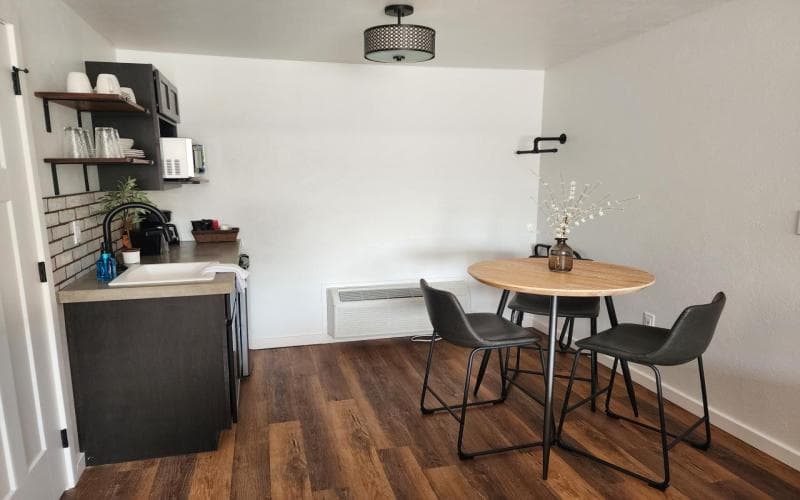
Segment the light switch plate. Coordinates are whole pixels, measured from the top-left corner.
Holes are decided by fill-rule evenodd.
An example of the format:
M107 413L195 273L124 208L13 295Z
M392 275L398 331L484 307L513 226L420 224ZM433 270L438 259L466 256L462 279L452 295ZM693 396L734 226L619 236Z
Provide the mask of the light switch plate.
M798 211L797 214L797 221L796 234L799 235L800 235L800 211Z
M644 312L643 317L642 324L646 326L655 326L655 315L652 313L648 312Z

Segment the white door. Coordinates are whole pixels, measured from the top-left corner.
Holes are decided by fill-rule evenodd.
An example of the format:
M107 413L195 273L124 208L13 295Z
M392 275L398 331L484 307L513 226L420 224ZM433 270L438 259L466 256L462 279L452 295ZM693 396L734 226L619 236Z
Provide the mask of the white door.
M64 465L59 433L55 382L53 368L53 340L48 328L46 285L39 282L37 266L41 236L35 185L28 145L21 119L23 112L21 98L14 95L11 82L11 65L16 62L16 49L12 26L0 23L0 499L56 499L60 494L59 482Z

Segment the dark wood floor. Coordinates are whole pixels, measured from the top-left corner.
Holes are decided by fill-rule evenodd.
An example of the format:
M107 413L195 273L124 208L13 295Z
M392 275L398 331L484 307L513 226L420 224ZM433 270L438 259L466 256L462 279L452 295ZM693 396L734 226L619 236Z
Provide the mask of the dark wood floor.
M800 473L715 428L712 448L704 453L681 443L671 451L672 485L664 494L628 477L556 448L552 455L550 480L541 480L541 449L490 456L461 462L454 451L458 424L447 414L420 416L418 403L427 345L399 339L265 350L252 352L253 374L242 386L241 423L223 435L217 452L89 468L65 498L210 498L260 499L269 498L492 498L605 497L628 498L666 497L711 498L800 498ZM573 414L564 432L590 449L652 475L661 466L656 436L645 430L582 408ZM512 389L507 403L468 411L465 445L469 448L504 445L539 438L543 411L539 406ZM432 381L433 388L456 401L462 389L467 351L439 342ZM643 418L655 424L655 400L652 394L637 385ZM683 426L695 418L672 404L668 406L668 425ZM492 369L480 396L491 397L500 385L497 371ZM525 385L542 395L542 379L530 376ZM624 387L617 387L614 406L625 409ZM557 410L565 389L565 380L556 380ZM524 365L539 366L533 356L525 354ZM564 371L569 359L560 354L557 366ZM588 384L578 384L577 393L585 396ZM607 380L608 370L601 368L601 380Z

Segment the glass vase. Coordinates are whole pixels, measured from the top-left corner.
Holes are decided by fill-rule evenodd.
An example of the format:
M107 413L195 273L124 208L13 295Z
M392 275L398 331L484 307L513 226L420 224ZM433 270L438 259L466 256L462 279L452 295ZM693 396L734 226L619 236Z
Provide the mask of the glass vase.
M571 247L566 244L567 238L556 238L556 245L552 246L549 253L549 270L555 272L567 272L571 271L573 267L574 253Z

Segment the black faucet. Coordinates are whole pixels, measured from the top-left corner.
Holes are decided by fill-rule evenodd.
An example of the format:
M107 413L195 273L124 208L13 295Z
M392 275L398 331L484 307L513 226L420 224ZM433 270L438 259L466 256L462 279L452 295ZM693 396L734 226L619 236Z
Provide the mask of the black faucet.
M103 240L105 251L112 252L111 229L111 223L114 217L120 212L127 209L141 209L150 212L156 216L161 224L161 230L164 235L166 243L170 243L170 236L167 228L169 224L165 215L159 209L152 205L139 202L132 202L119 205L107 213L103 220Z

